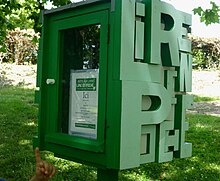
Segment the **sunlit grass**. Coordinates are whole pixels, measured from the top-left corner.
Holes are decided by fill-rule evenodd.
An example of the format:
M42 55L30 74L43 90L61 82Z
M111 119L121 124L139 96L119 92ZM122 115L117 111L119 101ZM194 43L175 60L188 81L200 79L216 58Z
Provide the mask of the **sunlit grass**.
M35 166L35 159L32 144L32 139L37 130L37 118L38 106L34 102L34 90L23 89L16 87L1 87L0 90L0 169L0 178L4 178L11 181L21 181L28 180L34 174ZM119 175L119 181L154 181L158 180L173 181L204 181L211 180L216 181L220 180L220 137L219 133L220 127L220 117L200 114L187 114L186 121L190 124L187 134L186 140L193 143L193 154L191 158L177 159L167 163L156 163L144 164L137 168L121 171ZM50 152L41 152L42 158L54 164L58 171L57 175L51 180L56 181L95 181L97 176L96 168L66 160L57 158Z
M220 100L220 97L211 97L201 96L193 95L194 99L194 102L207 102Z

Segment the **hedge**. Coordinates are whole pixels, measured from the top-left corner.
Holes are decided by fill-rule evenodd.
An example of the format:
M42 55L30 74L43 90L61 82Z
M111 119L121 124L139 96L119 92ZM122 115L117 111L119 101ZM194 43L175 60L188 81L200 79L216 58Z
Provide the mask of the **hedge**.
M7 50L4 52L0 52L0 61L14 63L19 64L23 64L27 63L36 64L37 60L38 42L40 35L39 33L35 33L34 30L25 30L15 29L15 30L7 32L7 35L5 43ZM193 65L194 68L201 69L220 69L220 39L206 38L202 38L193 36L189 36L192 42Z
M205 69L220 69L220 39L214 38L203 38L192 36L190 38L192 41L192 48L193 60L194 68Z
M36 64L37 60L38 42L40 35L39 33L35 33L34 30L31 29L25 30L16 29L12 31L8 31L7 34L5 42L6 50L5 52L0 52L0 61L5 62L20 64L26 64L24 63L32 64Z

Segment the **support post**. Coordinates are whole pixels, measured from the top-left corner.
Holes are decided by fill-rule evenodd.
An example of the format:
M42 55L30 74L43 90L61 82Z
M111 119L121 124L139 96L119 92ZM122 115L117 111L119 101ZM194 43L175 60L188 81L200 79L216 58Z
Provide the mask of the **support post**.
M97 181L118 181L118 176L119 170L113 169L99 169L98 167L97 172Z

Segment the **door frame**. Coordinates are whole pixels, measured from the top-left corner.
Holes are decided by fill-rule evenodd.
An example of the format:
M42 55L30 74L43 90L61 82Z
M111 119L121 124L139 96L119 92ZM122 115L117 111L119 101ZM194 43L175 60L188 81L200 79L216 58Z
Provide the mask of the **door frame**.
M74 148L95 152L104 152L105 148L106 112L107 78L107 72L108 32L108 10L102 10L85 14L57 20L50 24L49 43L48 66L48 78L56 79L56 83L53 85L48 85L47 92L47 105L46 107L48 111L47 118L47 124L46 128L45 141L51 143L58 144ZM99 60L100 58L99 79L98 106L98 114L97 139L95 140L90 139L86 138L78 137L73 136L59 132L59 110L61 102L60 101L60 92L62 89L60 85L60 75L62 72L60 65L61 57L61 31L66 29L78 27L83 26L92 25L95 24L101 24L100 35L100 53Z

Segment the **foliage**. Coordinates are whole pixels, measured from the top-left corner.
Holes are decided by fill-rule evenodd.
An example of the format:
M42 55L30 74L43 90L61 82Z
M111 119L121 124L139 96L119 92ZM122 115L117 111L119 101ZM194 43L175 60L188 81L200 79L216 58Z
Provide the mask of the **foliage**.
M14 27L12 23L10 22L9 17L13 12L13 11L18 9L20 8L20 4L15 0L9 0L11 1L5 0L0 0L0 31L0 50L1 52L5 50L4 44L3 43L6 36L6 30L9 29L13 29Z
M18 181L28 180L34 173L35 162L34 153L32 147L32 137L36 134L37 124L37 107L34 103L34 90L23 89L18 87L1 87L0 92L0 149L0 176L7 180ZM165 163L156 163L144 164L138 168L121 171L119 175L119 181L132 181L136 180L143 181L153 180L176 181L185 181L198 180L202 181L211 180L219 180L220 166L220 157L219 150L220 144L219 140L220 118L213 116L198 114L189 114L186 118L190 125L189 130L187 133L187 141L192 142L193 144L193 156L190 158L180 159L176 159L171 162ZM52 180L57 181L55 180L92 181L96 181L96 168L61 159L54 157L52 153L48 152L41 152L42 158L47 160L56 166L58 170L57 175Z
M214 68L215 69L219 69L220 67L220 39L212 38L203 38L191 36L190 39L192 40L192 44L193 62L195 66L195 68L208 69Z
M39 33L36 33L32 30L24 30L16 29L14 30L8 31L4 45L6 47L6 51L3 53L0 52L0 60L4 62L16 63L17 64L22 64L25 62L35 64L37 60L38 41L39 37Z
M60 6L65 5L71 3L71 1L69 0L52 0L54 6Z
M35 30L35 32L40 32L41 30L41 25L39 20L40 16L40 10L44 9L44 6L47 1L48 0L0 0L0 28L1 26L0 33L0 52L4 52L6 51L6 47L4 43L6 35L7 35L7 31L12 30L16 28L24 29L28 29L31 28ZM201 18L201 21L206 23L207 25L213 23L218 23L219 21L219 14L220 8L215 3L211 1L212 8L210 9L203 9L200 7L194 9L194 14L198 14ZM65 5L71 3L71 0L51 0L51 1L54 6L58 6ZM198 51L198 54L202 55L202 53Z
M220 7L216 5L216 3L212 1L209 3L213 6L212 7L211 9L204 9L200 7L196 8L193 10L194 14L198 14L200 17L200 21L205 23L207 25L214 23L218 23L220 22L219 15Z
M43 9L43 4L47 1L45 0L26 0L28 1L22 0L0 0L0 28L1 26L0 35L0 52L4 52L6 51L6 47L4 43L5 39L7 35L7 31L13 30L16 28L26 29L33 28L36 32L40 32L41 31L41 27L39 21L40 10Z
M20 8L13 11L8 18L11 23L13 26L14 27L22 29L34 29L36 33L41 31L41 27L39 19L40 17L40 10L44 9L43 8L43 4L47 1L45 0L42 1L38 0L26 0L28 1L22 0L17 1L19 2Z

